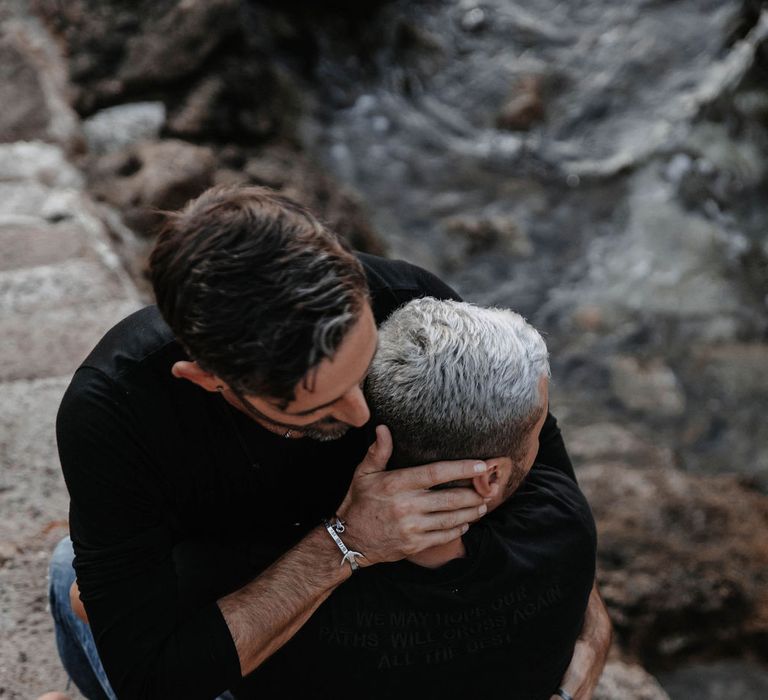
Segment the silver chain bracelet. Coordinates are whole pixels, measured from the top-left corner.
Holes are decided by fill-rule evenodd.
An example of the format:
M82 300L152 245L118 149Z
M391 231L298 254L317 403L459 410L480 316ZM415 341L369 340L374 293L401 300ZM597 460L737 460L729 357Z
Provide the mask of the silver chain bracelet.
M344 521L336 516L333 522L327 519L323 520L326 529L342 553L342 559L340 564L343 568L345 562L348 562L353 572L359 569L359 565L355 558L364 556L362 553L348 549L339 536L346 529Z

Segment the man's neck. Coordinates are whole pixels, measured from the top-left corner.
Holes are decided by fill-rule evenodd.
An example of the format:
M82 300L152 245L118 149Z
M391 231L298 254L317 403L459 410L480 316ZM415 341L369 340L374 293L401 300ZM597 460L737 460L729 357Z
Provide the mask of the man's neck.
M466 550L460 537L446 544L431 547L407 558L411 562L417 565L427 568L437 568L454 559L461 558L466 556Z

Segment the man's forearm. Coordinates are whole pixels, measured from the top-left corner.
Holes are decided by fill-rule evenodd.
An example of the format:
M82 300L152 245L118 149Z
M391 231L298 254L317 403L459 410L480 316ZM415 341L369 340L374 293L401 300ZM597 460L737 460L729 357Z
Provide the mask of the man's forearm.
M363 553L358 563L362 566L397 560L425 549L455 540L466 531L467 523L476 521L485 511L483 497L468 489L431 490L434 485L474 477L487 470L487 464L469 459L433 463L404 470L385 471L392 449L391 436L385 426L377 426L377 438L356 470L349 491L336 512L346 523L344 541L348 547ZM298 544L249 584L217 601L236 647L242 676L251 672L292 637L333 590L351 575L349 564L340 567L341 553L323 527L317 527Z
M612 637L612 628L607 609L599 594L596 581L590 593L589 601L581 634L580 640L587 642L596 650L601 666L605 664Z
M591 591L582 629L576 644L571 662L560 684L575 700L590 700L604 668L612 638L612 629L607 610L594 583ZM553 695L550 700L559 700L559 696Z
M238 651L242 676L248 675L294 635L335 588L348 578L351 572L349 565L340 566L341 553L321 526L313 530L298 544L246 586L217 601Z

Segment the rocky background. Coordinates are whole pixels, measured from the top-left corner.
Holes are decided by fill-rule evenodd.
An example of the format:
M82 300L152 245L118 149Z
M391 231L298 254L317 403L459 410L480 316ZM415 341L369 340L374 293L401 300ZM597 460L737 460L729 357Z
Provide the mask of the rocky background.
M768 697L768 424L760 413L768 403L768 4L733 0L417 0L304 2L255 0L5 0L0 5L0 528L0 696L16 699L64 686L45 609L45 563L51 547L66 530L66 495L57 467L51 422L71 372L104 329L149 298L142 269L160 209L173 209L212 184L256 183L278 188L308 203L360 249L409 259L437 272L470 300L513 307L546 332L553 360L552 404L599 525L599 582L615 624L617 642L598 697L744 700Z

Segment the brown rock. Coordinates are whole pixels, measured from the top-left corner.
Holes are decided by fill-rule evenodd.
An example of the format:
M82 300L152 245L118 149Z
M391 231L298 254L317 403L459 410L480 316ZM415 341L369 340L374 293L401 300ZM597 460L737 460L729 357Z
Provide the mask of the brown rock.
M34 138L45 131L49 116L44 96L36 70L29 59L6 36L0 39L0 104L4 105L0 113L0 141L13 141Z
M190 199L199 195L212 184L217 159L211 149L175 140L166 140L157 142L144 142L119 152L96 159L89 167L89 183L94 196L120 209L128 225L135 231L145 235L151 232L158 220L158 216L153 210L172 210L180 208Z
M172 3L168 9L159 16L143 22L141 31L128 40L118 76L127 83L162 83L174 81L193 74L220 44L237 31L239 0L186 0ZM155 6L149 12L154 12L165 3L151 3Z
M6 562L14 558L14 557L19 551L17 546L12 542L0 541L0 567Z
M214 51L238 29L239 0L140 0L128 6L118 0L71 0L63 4L55 0L34 0L35 8L66 47L73 81L84 88L77 98L78 110L89 112L108 103L114 103L126 92L165 85L196 74Z
M463 258L485 252L494 251L517 257L529 257L533 251L532 243L525 232L512 217L504 216L484 216L475 218L461 216L448 218L444 222L447 232L455 239L461 241L463 250L458 255Z
M272 187L305 204L335 231L347 239L354 249L378 255L386 254L386 246L369 221L360 198L350 189L340 185L304 155L290 148L276 146L263 149L257 155L247 160L244 170L252 183Z
M271 137L282 136L288 139L295 139L296 129L301 110L300 91L286 72L256 57L248 61L237 57L225 60L216 66L214 74L206 74L172 110L167 125L168 133L194 140L204 139L235 140L241 135L250 139L264 140Z
M518 131L524 131L530 129L535 123L543 120L545 115L541 92L541 79L537 76L527 76L521 79L497 116L496 124L499 129Z
M579 481L592 506L598 529L598 576L601 592L608 606L620 646L632 656L654 666L687 657L710 657L761 648L768 633L768 542L765 535L768 524L768 499L733 476L696 477L676 471L638 471L613 465L596 465L580 470Z
M596 422L586 426L567 429L567 443L569 453L576 463L587 465L597 463L617 462L639 468L672 469L675 463L671 450L644 436L616 423Z
M237 0L139 0L128 5L118 0L73 0L63 4L55 0L35 0L35 6L67 51L71 76L76 88L75 105L85 115L107 106L161 96L168 110L167 134L196 140L254 142L278 135L295 141L302 92L294 75L275 59L281 37L279 23L287 21L280 12ZM295 29L289 21L288 34Z

